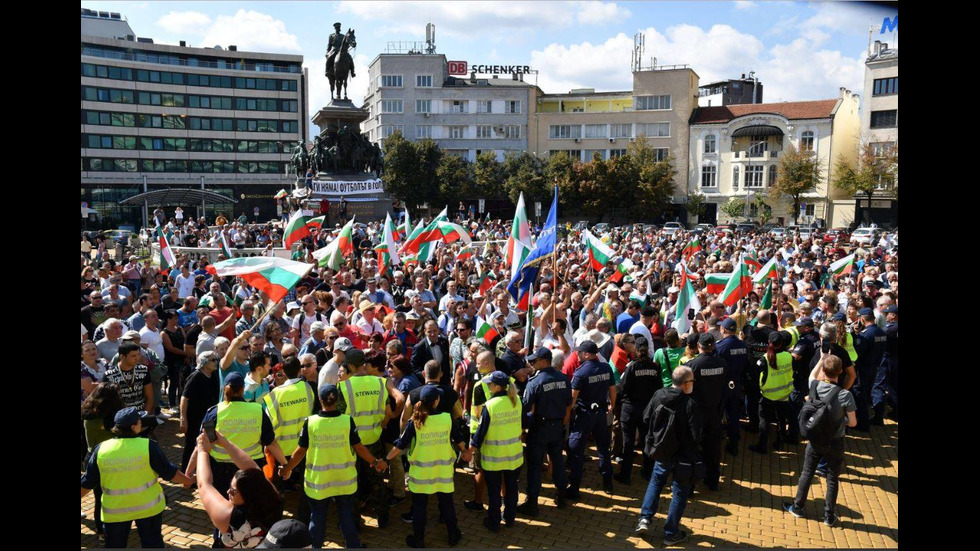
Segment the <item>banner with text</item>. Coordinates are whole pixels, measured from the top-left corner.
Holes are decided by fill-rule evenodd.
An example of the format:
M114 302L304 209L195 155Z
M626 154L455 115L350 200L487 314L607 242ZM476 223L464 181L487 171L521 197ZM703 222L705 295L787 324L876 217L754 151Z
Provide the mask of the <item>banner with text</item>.
M378 194L384 193L384 187L381 179L373 179L362 181L326 181L312 180L312 187L313 193L317 195L355 195Z

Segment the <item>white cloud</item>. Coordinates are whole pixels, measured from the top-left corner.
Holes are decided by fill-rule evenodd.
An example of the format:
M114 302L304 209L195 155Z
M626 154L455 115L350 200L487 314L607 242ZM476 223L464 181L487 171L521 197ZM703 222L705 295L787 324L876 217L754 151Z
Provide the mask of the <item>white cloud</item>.
M308 88L309 98L309 113L311 118L323 107L327 105L331 98L329 79L324 75L325 63L325 57L305 58L303 65L308 70L309 78ZM355 68L354 70L357 76L348 81L347 95L353 102L355 106L361 106L368 87L368 64L370 60L367 55L358 54L354 56Z
M220 45L225 46L232 44L237 45L240 50L280 53L302 52L297 39L296 35L288 33L284 22L262 13L249 10L240 9L233 16L219 15L202 40L204 46Z
M158 25L168 32L180 35L204 35L211 24L211 18L203 13L191 11L183 12L172 11L161 17L157 22Z
M864 57L846 57L840 51L826 50L814 50L806 39L800 38L788 44L774 46L768 51L769 57L759 76L764 85L765 102L825 99L836 97L839 93L839 87L845 87L859 94L862 90L864 75Z
M735 1L735 10L748 10L757 7L756 2L750 1Z
M817 28L810 28L802 31L802 36L811 42L811 47L815 48L823 44L830 39L830 34Z
M886 6L876 6L872 3L842 2L820 2L812 4L817 13L805 21L800 25L802 30L814 27L851 34L862 34L867 33L870 27L880 28L884 16L898 14L896 9Z
M633 14L627 9L611 2L587 1L589 2L579 2L579 10L577 14L577 20L580 25L602 25L621 21L629 18Z
M570 88L593 87L599 90L625 90L632 89L632 83L629 63L633 40L622 32L613 37L598 45L587 42L579 44L565 45L554 43L541 50L532 51L530 65L540 71L538 85L547 93L566 93Z

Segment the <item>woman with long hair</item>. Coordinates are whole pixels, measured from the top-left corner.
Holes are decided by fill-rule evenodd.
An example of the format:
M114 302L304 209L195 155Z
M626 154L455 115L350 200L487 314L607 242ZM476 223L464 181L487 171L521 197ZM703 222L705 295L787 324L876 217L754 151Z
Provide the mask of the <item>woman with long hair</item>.
M90 340L85 340L81 345L81 401L84 401L92 392L97 384L103 381L108 365L104 359L98 357L98 350L94 342Z
M793 389L793 359L787 349L792 337L785 331L774 331L769 334L769 341L766 354L759 364L762 368L760 376L760 387L761 395L759 407L759 439L756 444L749 446L750 450L763 454L768 453L768 438L770 425L774 420L777 425L777 435L772 449L781 450L783 442L788 440L795 435L796 431L791 430L787 432L787 425L794 422L789 397Z

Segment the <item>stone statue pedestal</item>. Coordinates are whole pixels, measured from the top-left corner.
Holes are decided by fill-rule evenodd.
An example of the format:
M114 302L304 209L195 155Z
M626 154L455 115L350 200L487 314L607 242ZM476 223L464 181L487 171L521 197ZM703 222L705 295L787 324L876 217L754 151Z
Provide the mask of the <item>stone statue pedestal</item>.
M313 123L320 128L320 136L325 138L329 135L336 135L340 128L347 126L358 133L362 132L359 125L369 117L368 110L356 107L351 100L342 100L332 99L328 105L320 109L313 117Z

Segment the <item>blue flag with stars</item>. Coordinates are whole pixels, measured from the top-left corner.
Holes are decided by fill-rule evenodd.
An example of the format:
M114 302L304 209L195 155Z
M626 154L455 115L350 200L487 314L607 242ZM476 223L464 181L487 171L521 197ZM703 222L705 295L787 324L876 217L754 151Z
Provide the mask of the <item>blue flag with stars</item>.
M519 305L526 301L525 297L538 274L541 263L554 255L556 245L558 189L556 185L553 202L543 229L538 237L534 247L517 272L512 275L512 280L508 286L508 290L514 299Z

